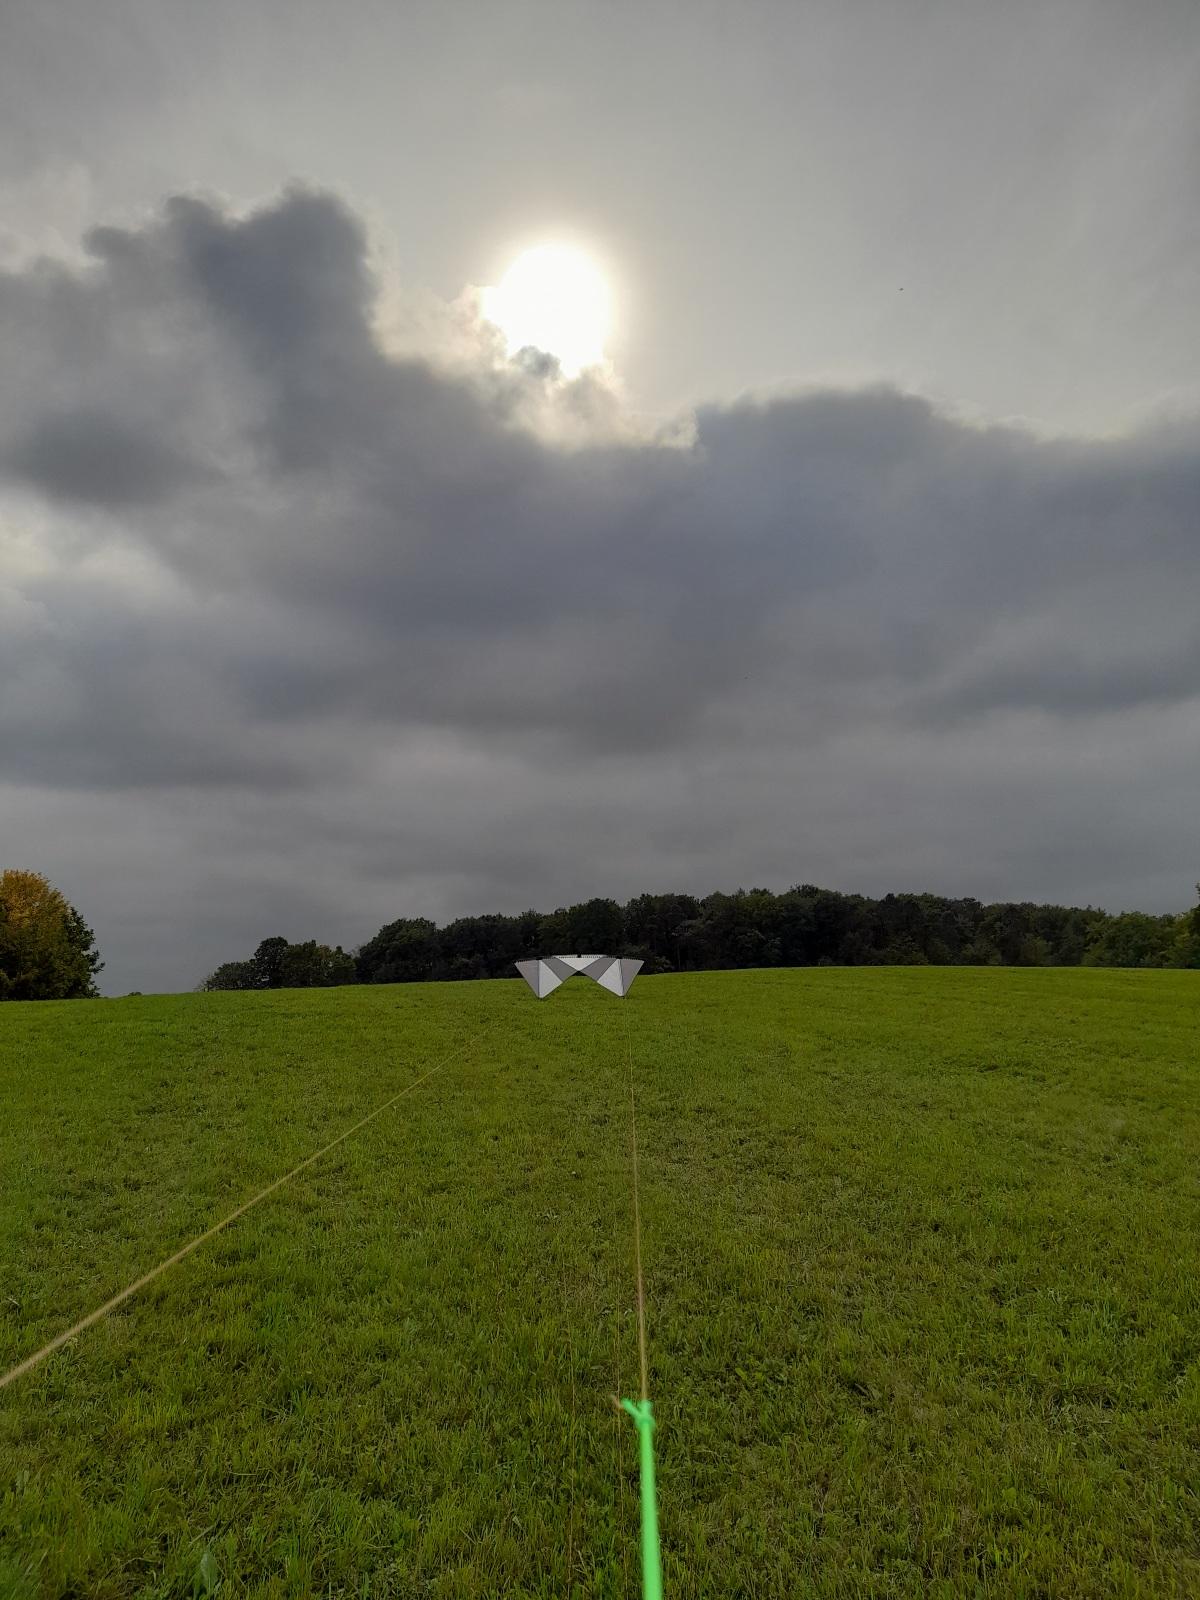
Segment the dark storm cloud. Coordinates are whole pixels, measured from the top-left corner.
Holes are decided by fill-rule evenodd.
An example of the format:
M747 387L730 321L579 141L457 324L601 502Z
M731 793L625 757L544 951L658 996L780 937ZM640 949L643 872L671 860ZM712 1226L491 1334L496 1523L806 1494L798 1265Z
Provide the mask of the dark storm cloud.
M0 801L23 858L56 874L98 924L115 986L185 985L271 931L357 943L388 917L555 903L586 894L820 880L878 892L900 887L1176 906L1190 886L1200 684L1200 438L1185 420L1109 440L1049 439L1013 427L981 427L898 390L821 391L703 408L663 433L638 420L596 379L564 385L544 363L500 363L480 330L439 344L435 317L423 358L398 357L380 332L380 280L361 220L330 195L298 188L245 215L188 197L139 226L95 230L80 267L44 262L0 276Z
M582 750L656 752L713 740L739 725L770 747L880 716L915 728L1033 706L1067 717L1185 700L1200 691L1200 659L1193 601L1200 572L1200 449L1188 429L1108 442L1049 442L1012 429L975 427L898 392L821 393L700 411L687 447L611 430L566 448L519 421L532 402L550 419L573 398L530 367L459 373L385 354L372 327L375 286L361 223L330 196L298 190L240 219L196 199L178 199L145 228L95 230L86 272L46 264L0 279L0 456L13 488L36 488L52 509L43 540L58 555L19 583L36 624L8 637L8 681L0 705L8 774L70 783L247 782L300 785L357 755L353 728L444 727L487 738L537 737Z
M128 505L149 504L168 498L173 491L198 475L195 467L182 452L143 433L139 433L97 410L76 410L62 415L44 417L23 440L16 441L8 460L9 471L55 498L79 501L113 509Z

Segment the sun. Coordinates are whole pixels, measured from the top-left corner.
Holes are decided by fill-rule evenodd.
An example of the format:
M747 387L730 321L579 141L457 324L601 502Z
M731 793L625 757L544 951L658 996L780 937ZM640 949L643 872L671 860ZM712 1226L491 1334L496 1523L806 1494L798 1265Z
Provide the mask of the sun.
M568 245L546 243L526 250L513 261L499 285L482 291L482 313L502 331L510 356L529 346L556 357L565 376L574 377L585 368L602 363L610 316L609 288L595 264L584 252Z

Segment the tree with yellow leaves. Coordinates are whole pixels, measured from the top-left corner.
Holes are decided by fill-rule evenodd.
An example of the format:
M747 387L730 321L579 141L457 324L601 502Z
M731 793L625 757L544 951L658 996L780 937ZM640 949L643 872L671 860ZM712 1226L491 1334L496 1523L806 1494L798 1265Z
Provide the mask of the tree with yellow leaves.
M86 998L98 995L95 978L102 965L94 947L94 935L80 915L43 875L10 869L0 874L0 1001Z

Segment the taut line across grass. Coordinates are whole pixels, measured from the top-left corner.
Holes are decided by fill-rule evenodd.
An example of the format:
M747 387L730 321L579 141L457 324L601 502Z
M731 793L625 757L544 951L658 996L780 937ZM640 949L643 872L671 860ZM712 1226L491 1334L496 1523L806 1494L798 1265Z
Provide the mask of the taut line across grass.
M162 1274L241 1217L410 1093L441 1071L476 1041L470 1039L449 1056L374 1110L186 1244L106 1302L0 1376L0 1390L25 1374L47 1357L102 1319Z

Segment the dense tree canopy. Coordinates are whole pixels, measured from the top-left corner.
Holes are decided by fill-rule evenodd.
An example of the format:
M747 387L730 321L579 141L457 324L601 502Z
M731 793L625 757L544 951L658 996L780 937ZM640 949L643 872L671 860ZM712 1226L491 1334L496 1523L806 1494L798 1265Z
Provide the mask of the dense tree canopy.
M763 888L697 898L685 895L640 895L624 906L599 898L548 914L491 915L458 919L442 928L425 919L401 919L386 925L357 952L358 981L376 983L510 976L515 960L561 952L599 952L643 958L650 972L776 966L926 964L1200 967L1200 911L1177 917L1020 903L985 904L925 894L889 895L879 901L805 885L777 895Z
M8 869L0 877L0 1001L89 998L98 993L94 979L103 966L94 947L94 935L75 908L41 874Z
M1025 966L1200 967L1200 908L1176 917L1024 903L992 903L922 894L889 895L878 900L802 885L779 895L762 888L704 897L641 894L624 905L602 897L549 913L493 914L460 918L442 927L425 918L402 918L387 924L353 956L317 943L290 944L280 936L263 940L249 960L223 964L205 979L201 989L263 989L509 977L517 960L557 953L594 952L642 958L649 973L778 966L919 964Z

